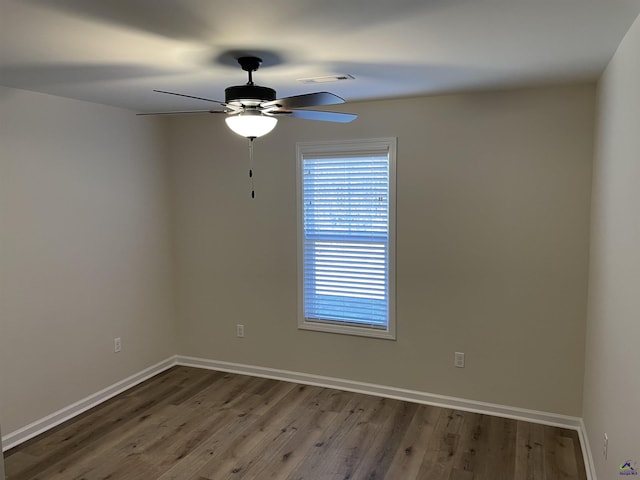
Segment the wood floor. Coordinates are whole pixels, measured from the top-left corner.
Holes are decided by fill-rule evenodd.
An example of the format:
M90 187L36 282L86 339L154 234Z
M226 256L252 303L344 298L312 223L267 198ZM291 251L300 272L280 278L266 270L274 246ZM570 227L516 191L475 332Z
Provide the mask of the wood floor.
M411 480L415 479L446 480L586 480L579 441L575 431L524 422L311 386L185 367L175 367L120 395L84 414L6 453L7 480L207 480L230 479L351 480L364 479Z

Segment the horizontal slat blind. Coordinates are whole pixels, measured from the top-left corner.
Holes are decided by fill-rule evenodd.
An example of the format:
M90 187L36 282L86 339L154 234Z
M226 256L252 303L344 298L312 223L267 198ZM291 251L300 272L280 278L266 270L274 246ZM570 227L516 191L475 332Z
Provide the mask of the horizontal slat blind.
M388 319L389 200L389 160L387 152L367 153L344 155L304 155L302 164L303 238L304 315L307 320L363 325L386 329Z

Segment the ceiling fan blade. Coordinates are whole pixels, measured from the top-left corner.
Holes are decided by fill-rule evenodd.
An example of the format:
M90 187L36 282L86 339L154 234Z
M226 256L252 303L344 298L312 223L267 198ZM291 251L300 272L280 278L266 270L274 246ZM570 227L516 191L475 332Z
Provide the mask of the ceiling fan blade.
M195 99L211 102L220 104L221 105L226 107L230 106L224 102L207 98L189 95L178 93L160 90L153 90L154 92L172 95L178 96Z
M346 102L342 98L334 94L327 92L316 92L313 93L287 97L267 102L262 103L261 108L267 109L271 107L284 109L288 110L298 108L338 104Z
M284 114L292 117L310 120L344 123L351 122L357 118L356 114L311 110L293 110L289 111L281 110L277 111L267 112L272 115Z
M226 111L220 110L195 110L193 111L177 111L159 112L137 113L136 115L140 116L157 115L170 115L189 114L212 113L227 113Z

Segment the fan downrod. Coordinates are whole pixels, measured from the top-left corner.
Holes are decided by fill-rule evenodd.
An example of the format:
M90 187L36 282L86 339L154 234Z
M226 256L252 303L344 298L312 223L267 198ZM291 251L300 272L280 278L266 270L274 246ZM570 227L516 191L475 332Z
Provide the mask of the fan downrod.
M256 106L263 102L276 100L276 92L272 88L255 85L252 78L252 73L258 69L262 61L261 58L253 56L238 57L237 60L243 70L248 72L248 82L244 85L236 86L232 86L225 89L225 102L229 104L237 104L244 107L251 106Z
M262 62L262 58L251 56L244 56L237 59L237 60L243 70L248 72L248 80L247 85L254 86L252 75L253 72L258 70Z

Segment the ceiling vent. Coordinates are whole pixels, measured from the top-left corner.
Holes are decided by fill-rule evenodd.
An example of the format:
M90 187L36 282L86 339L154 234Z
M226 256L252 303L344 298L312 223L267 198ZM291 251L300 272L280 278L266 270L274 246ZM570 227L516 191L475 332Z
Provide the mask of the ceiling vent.
M348 80L352 80L356 79L351 75L347 74L337 74L339 75L326 76L314 77L297 79L297 81L307 84L320 83L327 83Z

